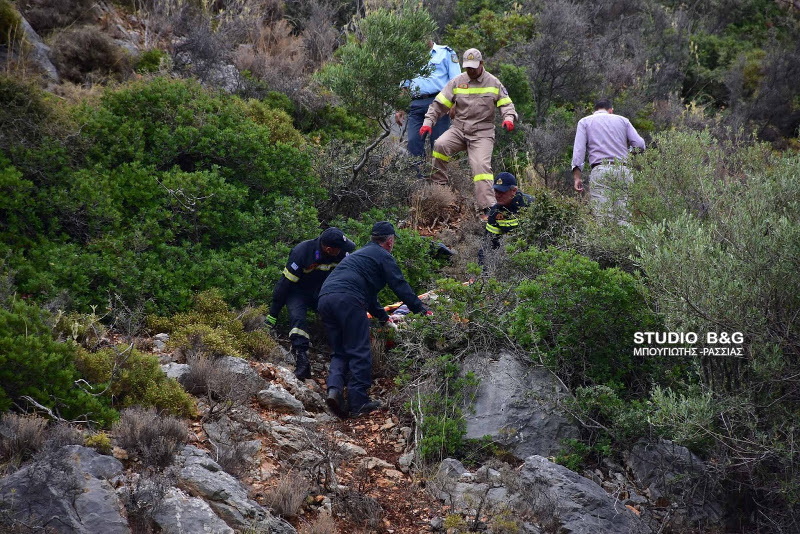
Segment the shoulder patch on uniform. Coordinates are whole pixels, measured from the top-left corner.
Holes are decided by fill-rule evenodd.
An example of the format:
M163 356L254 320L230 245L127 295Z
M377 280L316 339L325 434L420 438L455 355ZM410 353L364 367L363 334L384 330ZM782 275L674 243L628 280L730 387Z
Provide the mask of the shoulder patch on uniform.
M468 83L458 84L458 88L463 89L467 89L468 87Z
M508 93L507 89L503 86L501 86L501 91L504 96L507 96L508 94Z
M290 266L292 269L297 270L299 269L299 266L294 262L292 262Z
M452 53L451 54L451 58L452 62L457 63L458 63L458 57L456 53L454 52Z
M502 213L498 212L495 216L495 219L498 220L503 220L505 219L505 215Z

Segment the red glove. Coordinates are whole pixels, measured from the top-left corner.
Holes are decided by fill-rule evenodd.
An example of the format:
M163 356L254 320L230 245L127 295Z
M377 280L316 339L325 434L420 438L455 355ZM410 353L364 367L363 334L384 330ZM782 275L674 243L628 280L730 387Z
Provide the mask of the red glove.
M423 125L420 129L418 134L422 137L423 137L428 134L432 134L432 130L430 126Z
M514 125L513 121L509 120L505 120L502 124L502 127L508 132L512 132L514 129Z
M426 316L432 316L433 314L434 313L430 310L427 310L425 313Z

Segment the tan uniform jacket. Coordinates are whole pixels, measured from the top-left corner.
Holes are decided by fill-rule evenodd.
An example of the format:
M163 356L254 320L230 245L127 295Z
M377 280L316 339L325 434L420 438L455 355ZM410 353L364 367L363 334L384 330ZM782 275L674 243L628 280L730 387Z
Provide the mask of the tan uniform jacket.
M495 109L499 108L503 118L516 122L517 116L514 105L510 98L506 89L496 77L485 70L476 80L470 79L467 73L463 73L449 81L445 87L439 92L434 101L429 107L422 125L433 127L440 117L448 112L456 103L455 116L451 122L451 128L457 128L468 136L483 137L494 137L494 127Z

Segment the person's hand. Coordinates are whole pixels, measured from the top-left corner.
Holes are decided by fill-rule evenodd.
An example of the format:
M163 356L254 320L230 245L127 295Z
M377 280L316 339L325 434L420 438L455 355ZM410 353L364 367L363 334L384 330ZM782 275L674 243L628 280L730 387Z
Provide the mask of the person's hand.
M428 316L432 316L433 314L434 313L430 310L426 310L425 315Z
M275 329L277 321L277 318L270 315L267 315L266 320L267 324L270 329Z
M430 126L424 125L420 128L419 132L419 136L424 137L432 133L432 130Z
M508 132L512 132L514 129L514 124L512 120L508 119L502 123L502 127Z
M384 325L391 328L395 329L399 328L397 323L396 322L392 317L391 315L387 320Z
M396 111L395 116L395 121L398 126L402 126L402 125L406 118L406 113L403 111Z
M576 167L573 171L574 186L574 190L578 192L582 192L584 190L582 181L582 177L580 169Z

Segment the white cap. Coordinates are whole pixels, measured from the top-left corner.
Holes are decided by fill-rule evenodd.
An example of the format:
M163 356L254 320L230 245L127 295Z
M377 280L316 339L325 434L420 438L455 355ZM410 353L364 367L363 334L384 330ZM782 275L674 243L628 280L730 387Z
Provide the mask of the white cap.
M463 56L463 62L462 64L463 68L478 68L482 59L482 54L478 49L472 48L466 51Z

